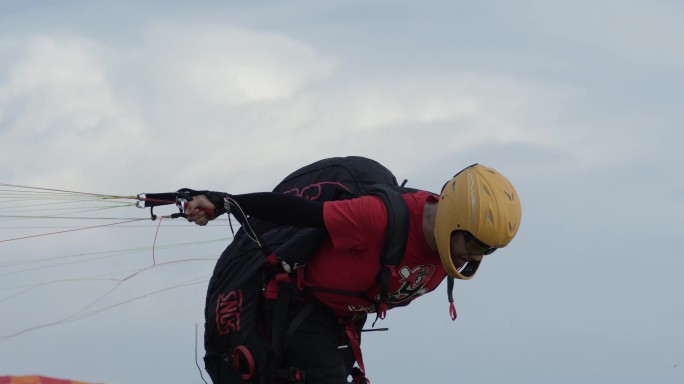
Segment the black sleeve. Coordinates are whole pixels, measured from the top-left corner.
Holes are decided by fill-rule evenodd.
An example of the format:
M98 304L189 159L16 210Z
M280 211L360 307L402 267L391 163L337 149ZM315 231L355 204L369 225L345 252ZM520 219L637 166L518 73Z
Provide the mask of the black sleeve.
M245 214L283 225L287 225L318 228L325 229L323 214L323 202L313 201L292 195L270 192L253 193L236 195L230 195L234 201L241 208Z

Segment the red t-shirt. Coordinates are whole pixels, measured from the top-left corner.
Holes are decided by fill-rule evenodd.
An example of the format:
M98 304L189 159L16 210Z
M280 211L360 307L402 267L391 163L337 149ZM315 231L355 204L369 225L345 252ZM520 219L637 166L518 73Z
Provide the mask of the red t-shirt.
M329 237L317 253L307 263L305 285L312 287L314 295L340 316L347 316L355 314L375 312L375 302L359 297L316 290L315 287L365 294L371 298L378 299L379 287L376 280L381 268L380 254L383 248L386 233L387 215L385 207L381 199L375 196L365 196L350 200L324 202L324 218ZM409 209L409 229L405 255L389 282L389 306L405 305L412 300L436 288L446 275L437 252L430 249L424 237L423 224L423 208L427 201L437 202L436 197L428 192L421 191L402 195Z

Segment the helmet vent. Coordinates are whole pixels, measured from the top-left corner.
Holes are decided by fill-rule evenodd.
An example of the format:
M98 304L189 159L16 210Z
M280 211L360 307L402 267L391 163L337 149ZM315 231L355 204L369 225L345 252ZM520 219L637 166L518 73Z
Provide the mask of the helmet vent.
M506 191L504 191L504 193L509 200L512 201L514 200L513 196L509 193Z
M487 216L487 220L492 223L494 222L494 220L492 212L490 212L492 211L488 212Z
M485 185L483 185L482 188L483 192L486 193L486 194L491 196L491 194Z

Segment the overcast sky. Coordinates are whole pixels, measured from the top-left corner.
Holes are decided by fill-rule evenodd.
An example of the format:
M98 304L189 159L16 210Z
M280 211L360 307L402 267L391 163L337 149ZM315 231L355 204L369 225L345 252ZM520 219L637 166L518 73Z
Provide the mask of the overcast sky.
M0 183L108 194L131 195L190 187L236 193L269 190L292 170L322 157L360 155L378 160L413 187L435 191L459 169L477 162L499 169L516 185L523 203L523 222L517 237L508 247L487 257L475 280L456 282L457 322L450 321L445 286L403 309L392 310L381 324L391 331L364 334L363 349L369 378L375 383L463 382L468 383L684 383L684 257L681 249L684 209L682 90L684 86L684 5L675 1L331 1L323 2L145 1L0 1ZM202 383L195 361L195 324L202 328L206 282L231 233L225 220L200 229L177 221L161 223L152 267L152 248L158 223L152 221L0 243L0 374L37 374L110 383ZM0 240L92 224L5 217L23 213L2 202ZM126 207L94 214L101 217L147 218L146 211ZM31 210L31 215L50 215L49 210ZM77 320L43 327L66 318Z

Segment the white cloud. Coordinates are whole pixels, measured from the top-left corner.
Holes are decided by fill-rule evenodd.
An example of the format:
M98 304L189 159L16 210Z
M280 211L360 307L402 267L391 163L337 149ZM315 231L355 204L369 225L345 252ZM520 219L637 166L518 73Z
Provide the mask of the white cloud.
M97 46L86 40L70 37L64 38L36 37L26 41L23 50L10 70L3 94L5 101L4 115L12 114L16 119L12 127L29 139L36 136L47 133L60 121L68 121L71 129L79 130L96 124L100 121L115 114L115 106L108 88L106 74L98 61Z
M146 62L149 58L159 64L157 74L160 88L169 92L185 104L195 108L238 105L260 102L267 102L290 98L305 87L329 75L334 67L333 62L317 53L306 44L279 34L259 32L246 29L212 26L200 29L195 26L181 27L166 25L160 25L151 29L144 43Z
M241 130L229 127L234 117L221 111L247 104L267 103L290 98L312 83L325 77L333 68L332 62L300 42L274 34L219 27L193 28L158 26L149 30L148 37L133 49L125 49L100 42L67 35L48 36L38 35L2 45L18 47L19 55L11 60L7 78L0 82L0 132L5 148L2 157L4 177L42 185L68 185L72 188L91 188L87 180L109 168L109 177L122 179L145 167L159 166L144 173L156 172L168 177L191 158L203 165L202 158L222 142L232 143L232 138L243 136ZM97 183L105 188L117 182Z
M596 126L573 124L569 110L583 90L563 84L543 84L505 76L470 72L441 73L385 78L371 76L344 81L349 75L335 65L335 59L323 55L303 42L282 35L214 25L202 26L159 24L148 29L136 47L124 47L67 35L38 35L7 45L23 47L10 65L6 81L0 84L2 140L19 150L2 152L3 174L33 185L106 190L158 188L209 184L215 188L236 182L236 174L251 174L250 180L239 180L240 188L265 188L291 170L319 157L354 154L370 156L413 172L418 171L414 156L418 152L426 164L460 151L492 143L528 145L568 154L583 166L593 166L598 158L609 162L612 153L600 136L590 132ZM616 148L615 158L624 159L629 151ZM26 168L10 166L11 162L24 164Z

